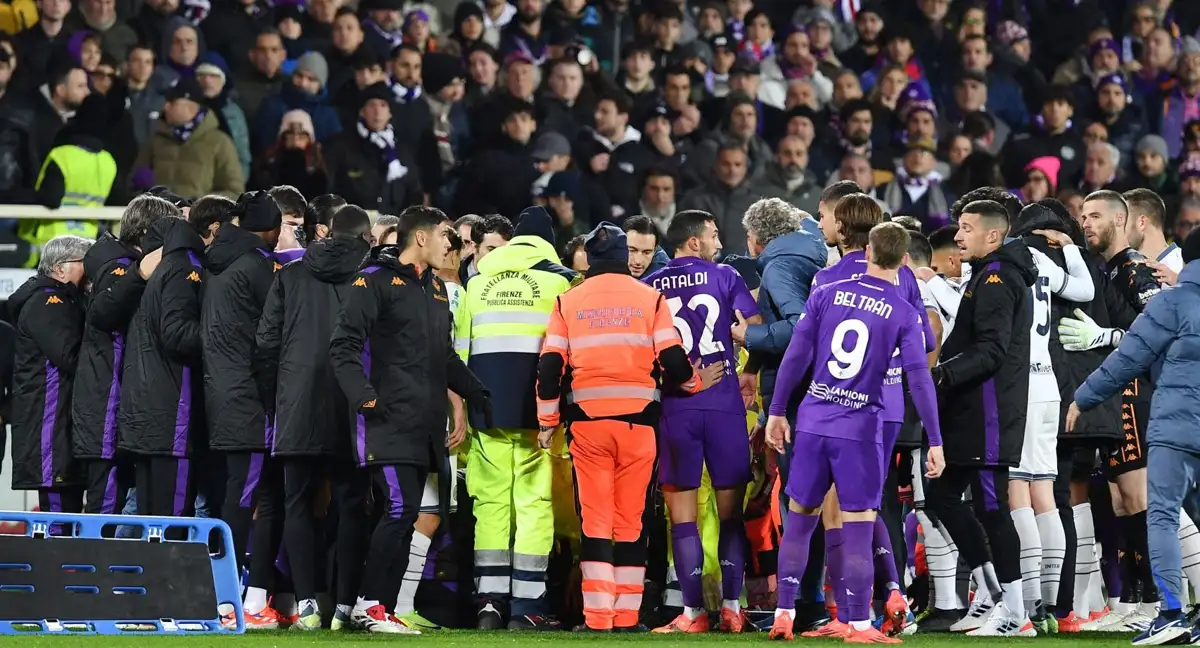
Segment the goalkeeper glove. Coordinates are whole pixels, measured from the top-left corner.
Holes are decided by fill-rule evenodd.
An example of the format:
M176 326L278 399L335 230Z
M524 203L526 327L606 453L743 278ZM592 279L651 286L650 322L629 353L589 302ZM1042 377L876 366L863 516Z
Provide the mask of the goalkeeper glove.
M1082 351L1104 347L1115 347L1119 345L1124 333L1121 329L1100 327L1096 322L1080 309L1075 309L1074 313L1079 319L1065 317L1060 320L1058 327L1060 341L1065 349L1069 351Z

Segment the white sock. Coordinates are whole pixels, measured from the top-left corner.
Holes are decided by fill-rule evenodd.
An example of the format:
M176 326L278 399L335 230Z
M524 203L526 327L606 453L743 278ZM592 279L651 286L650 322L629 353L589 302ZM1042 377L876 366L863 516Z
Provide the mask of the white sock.
M775 618L781 617L784 613L791 615L794 620L795 616L795 612L794 608L777 608L775 612Z
M989 562L985 562L982 567L987 591L991 594L992 600L994 601L1000 598L1003 592L1003 586L999 581L995 571L993 563Z
M354 607L353 605L343 604L336 604L336 610L344 615L350 615Z
M916 515L924 533L925 553L929 572L934 588L934 607L943 610L953 610L958 609L955 578L957 565L957 556L951 550L950 545L937 527L923 510L917 510Z
M702 607L697 608L695 607L684 606L684 612L689 619L695 619L701 616L706 614L706 609Z
M684 607L681 589L673 562L668 565L663 605L666 607L678 609Z
M736 614L740 613L741 609L739 600L727 600L723 600L722 607L730 610Z
M1042 548L1033 509L1025 507L1010 511L1019 538L1020 546L1020 566L1022 577L1022 593L1024 609L1032 616L1036 614L1041 598L1041 578ZM1006 587L1006 603L1007 601L1007 584Z
M1023 605L1023 580L1021 581L1015 581L1003 585L1002 599L1010 615L1015 618L1023 618L1022 611L1028 614Z
M297 612L303 612L307 606L311 605L314 610L319 614L319 607L316 599L308 599L297 602Z
M402 616L413 612L416 592L419 587L427 560L428 553L431 545L431 538L415 530L410 545L407 566L400 587L395 610L395 616Z
M1200 587L1200 531L1187 513L1180 510L1180 527L1178 537L1180 542L1182 559L1182 569L1188 583L1194 586ZM1182 589L1183 597L1188 598L1188 587L1186 583Z
M290 617L296 613L296 599L294 593L283 593L275 595L272 601L275 610L284 618Z
M972 578L975 588L975 600L981 605L987 606L992 604L998 600L999 596L993 597L991 589L988 584L988 579L985 572L985 566L980 566L972 570ZM997 591L997 595L1001 593Z
M871 621L852 621L850 624L855 631L864 631L868 630L871 626Z
M1077 616L1082 619L1087 619L1092 611L1092 596L1091 587L1094 568L1098 568L1094 547L1095 541L1095 532L1090 503L1085 503L1072 507L1075 526L1077 533L1075 585L1073 608ZM1102 604L1096 611L1103 608Z
M1061 576L1066 549L1066 538L1061 516L1058 510L1054 509L1036 516L1037 529L1042 545L1041 583L1042 589L1042 600L1047 605L1057 605Z
M267 591L261 588L249 587L247 589L244 601L244 609L247 614L257 614L262 612L267 606Z

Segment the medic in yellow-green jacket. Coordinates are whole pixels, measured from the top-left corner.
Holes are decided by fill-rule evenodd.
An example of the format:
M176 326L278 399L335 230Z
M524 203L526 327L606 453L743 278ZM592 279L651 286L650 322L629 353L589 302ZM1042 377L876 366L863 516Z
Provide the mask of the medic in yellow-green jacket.
M558 264L551 218L543 207L532 207L523 211L510 243L489 253L477 263L479 274L471 278L455 319L456 349L468 352L468 366L492 393L494 429L485 429L482 419L469 421L474 432L467 467L467 486L474 500L475 527L475 564L481 608L477 620L479 629L500 629L508 616L508 629L545 629L553 626L546 618L545 579L555 531L551 498L552 471L550 455L539 448L535 392L537 363L547 325L557 297L568 290L577 273Z

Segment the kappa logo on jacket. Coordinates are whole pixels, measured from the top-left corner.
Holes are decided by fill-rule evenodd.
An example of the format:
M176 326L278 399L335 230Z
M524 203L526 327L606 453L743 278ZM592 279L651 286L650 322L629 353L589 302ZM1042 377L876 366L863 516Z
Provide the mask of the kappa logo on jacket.
M352 285L355 287L366 287L367 285L364 277L359 277L355 279Z
M54 295L50 295L46 302L47 305L54 304L62 304L63 302L61 299Z
M393 277L391 281L391 286L404 286L405 282L401 278L397 277Z
M126 270L122 267L117 267L112 270L111 274L117 276L123 276L126 274Z
M199 283L201 279L197 271L193 270L187 277L188 280Z
M273 272L277 272L282 269L283 265L277 262L274 262L273 267Z
M999 276L993 274L986 279L985 283L990 284L1001 284L1003 283Z

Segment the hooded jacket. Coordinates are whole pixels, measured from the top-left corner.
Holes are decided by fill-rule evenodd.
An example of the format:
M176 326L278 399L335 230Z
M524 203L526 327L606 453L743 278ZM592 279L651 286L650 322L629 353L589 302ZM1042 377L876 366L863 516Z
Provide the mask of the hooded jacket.
M1200 437L1195 433L1200 424L1200 387L1195 380L1195 363L1200 354L1200 265L1192 261L1180 272L1177 286L1153 297L1121 341L1120 345L1080 387L1074 394L1080 409L1087 411L1120 396L1123 390L1132 380L1150 373L1154 374L1154 393L1146 435L1146 445L1167 447L1195 454L1200 453Z
M79 483L73 464L70 436L71 423L70 410L75 370L85 317L82 297L74 285L62 283L43 275L37 275L26 281L9 299L9 308L17 330L13 370L12 429L13 489L22 490L71 486Z
M1050 328L1050 356L1060 393L1060 421L1065 422L1067 409L1073 400L1075 391L1102 362L1107 354L1108 349L1095 349L1079 352L1067 352L1060 341L1057 324ZM1043 253L1065 271L1066 262L1061 248L1051 244L1045 237L1033 235L1033 231L1043 229L1060 231L1069 235L1081 248L1086 249L1086 240L1081 229L1075 221L1042 212L1018 222L1010 235L1024 240L1027 246ZM1086 255L1096 291L1093 299L1086 303L1071 302L1061 298L1051 300L1051 322L1057 323L1064 317L1073 317L1076 309L1082 310L1102 327L1109 328L1108 300L1112 299L1112 291L1103 289L1108 284L1094 259ZM1081 416L1070 436L1075 439L1089 438L1118 439L1125 438L1120 426L1120 399L1119 394ZM1065 424L1060 426L1060 435L1066 435Z
M245 190L245 181L236 149L230 137L220 130L218 117L209 111L186 142L181 142L173 135L172 128L163 120L158 121L151 136L139 154L133 169L149 168L153 170L155 183L168 186L179 195L193 197L214 193L235 199Z
M266 416L259 387L252 369L256 331L278 264L259 236L235 225L227 224L221 227L206 254L205 286L201 318L204 359L204 388L210 448L226 451L264 451L273 445L274 427Z
M351 282L369 251L369 244L360 238L336 236L315 241L305 251L301 261L287 264L278 272L269 292L258 325L255 349L255 372L259 377L266 409L274 414L276 432L272 454L284 456L349 455L351 408L337 382L329 353L329 345L340 306L347 300Z
M1020 461L1024 435L1028 394L1032 300L1029 289L1038 277L1033 256L1024 242L1013 239L985 257L971 262L971 277L964 289L952 332L942 346L938 365L934 370L940 397L939 420L943 421L945 457L950 466L1016 466Z
M118 424L118 449L144 455L186 458L206 445L203 403L201 317L204 242L188 222L179 218L164 218L154 223L143 242L143 250L150 251L161 245L162 258L146 286L129 330L124 358Z
M326 91L323 87L318 95L308 95L290 82L285 84L280 93L266 98L259 108L255 119L252 142L254 152L262 152L278 140L280 127L285 114L292 110L303 110L312 118L316 141L323 142L342 131L341 121L335 108L331 106Z
M745 337L747 350L761 359L760 392L764 397L764 408L769 407L778 368L790 341L795 324L804 313L812 282L817 272L826 266L828 252L815 221L807 217L803 222L804 229L782 236L771 241L757 258L757 267L761 280L757 303L764 322L748 326ZM797 405L804 394L799 391L796 401Z
M92 283L91 296L86 309L86 323L84 327L75 378L76 389L71 407L73 452L77 459L114 459L117 445L117 414L120 401L122 368L129 325L137 309L146 284L139 275L136 264L141 255L137 250L123 243L110 233L103 233L83 258L85 271Z
M538 429L535 385L541 344L556 298L568 290L577 273L560 265L553 245L539 235L516 236L506 245L491 252L478 265L479 272L466 287L466 294L455 316L455 347L460 350L469 349L468 367L490 391L494 405L493 427L532 430ZM470 422L474 429L483 429L483 421L476 415Z
M421 466L441 466L446 456L447 387L466 399L472 409L488 401L488 391L455 353L451 336L448 300L444 284L427 270L420 275L411 264L400 264L396 246L376 248L368 265L356 274L339 311L329 351L336 378L354 413L352 442L356 461L362 466L398 464Z

